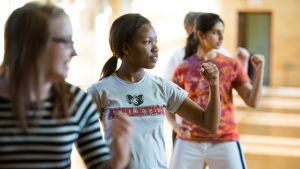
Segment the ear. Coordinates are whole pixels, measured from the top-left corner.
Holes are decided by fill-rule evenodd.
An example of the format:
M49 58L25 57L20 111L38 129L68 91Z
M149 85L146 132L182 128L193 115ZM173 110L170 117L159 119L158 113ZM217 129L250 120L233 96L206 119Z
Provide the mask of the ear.
M124 55L128 55L129 53L129 47L127 43L125 43L122 48L122 51Z
M200 41L204 40L205 36L201 31L196 31L196 36L199 41Z

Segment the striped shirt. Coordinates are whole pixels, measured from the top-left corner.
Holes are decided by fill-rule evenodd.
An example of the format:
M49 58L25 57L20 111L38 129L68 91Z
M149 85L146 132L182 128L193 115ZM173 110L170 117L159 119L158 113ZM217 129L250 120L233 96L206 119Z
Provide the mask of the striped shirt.
M77 87L70 85L69 88L74 95L74 102L76 103L77 107L72 115L67 118L62 118L58 119L51 116L53 108L53 99L50 98L42 102L43 111L39 111L40 119L36 120L35 111L31 109L28 114L28 128L29 134L25 134L21 132L20 127L16 127L16 120L15 116L12 112L12 105L10 100L0 97L0 169L44 169L48 168L55 169L65 169L70 168L70 157L73 145L74 143L88 168L94 168L98 167L111 158L109 151L109 149L103 140L98 119L98 113L96 109L96 104L93 104L92 97Z

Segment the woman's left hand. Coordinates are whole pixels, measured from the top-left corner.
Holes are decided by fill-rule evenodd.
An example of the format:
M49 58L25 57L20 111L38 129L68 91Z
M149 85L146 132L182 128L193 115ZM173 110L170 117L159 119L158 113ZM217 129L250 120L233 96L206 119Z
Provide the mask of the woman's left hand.
M259 54L255 54L253 55L252 55L250 59L251 63L252 67L253 66L256 73L260 71L262 71L262 70L264 66L264 56Z

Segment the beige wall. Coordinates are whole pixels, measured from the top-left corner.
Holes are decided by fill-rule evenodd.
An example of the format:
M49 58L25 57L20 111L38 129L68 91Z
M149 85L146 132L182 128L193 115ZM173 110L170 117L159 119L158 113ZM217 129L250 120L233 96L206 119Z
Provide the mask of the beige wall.
M297 18L300 17L300 1L296 0L284 0L286 1L278 0L255 0L261 3L257 6L251 5L250 0L222 0L221 11L222 18L223 18L226 25L225 36L225 47L233 51L237 47L238 23L238 11L267 11L272 13L271 37L272 39L271 43L270 72L270 86L300 86L300 24Z
M105 60L110 56L110 50L108 44L108 30L113 19L124 13L131 12L138 12L150 19L154 25L158 35L160 49L160 59L154 71L155 74L161 74L169 57L177 50L179 46L184 44L186 34L185 34L182 24L185 13L191 10L206 12L213 12L221 15L225 23L225 34L224 47L233 54L237 46L238 32L238 11L266 11L272 13L271 37L270 76L270 86L293 86L300 87L300 52L300 24L297 20L300 15L300 0L208 0L172 0L173 5L179 4L179 8L173 8L167 0L162 1L158 0L146 1L148 0L90 0L86 1L62 0L50 0L54 3L63 4L73 4L68 11L73 16L74 24L75 47L78 51L80 57L74 59L70 72L70 82L80 86L86 87L99 78L99 73ZM7 0L1 2L2 6L7 4L11 8L17 3L29 1L23 0L13 1ZM12 10L11 9L1 16L0 29L3 33L3 26L7 16ZM85 2L85 8L79 11L71 9L77 6L75 2ZM111 14L104 10L105 4L111 7ZM1 47L0 46L1 59L3 52L3 37L0 41ZM140 10L136 9L137 4L147 8ZM102 18L95 23L96 18L100 13ZM82 67L88 67L88 69L81 70ZM89 74L88 78L85 74Z
M238 32L238 12L243 12L247 11L252 12L269 12L272 14L271 27L271 41L269 81L270 86L291 86L300 87L300 77L296 75L300 74L300 23L296 21L300 14L300 0L284 0L286 1L278 0L220 0L210 1L210 6L218 5L218 7L207 10L201 6L207 6L207 1L198 0L198 4L199 8L194 8L193 2L195 5L197 1L189 0L185 3L190 3L193 8L184 8L189 5L181 7L182 11L196 10L208 12L214 12L220 14L225 23L225 36L224 47L234 54L235 49L237 48ZM141 1L143 0L110 0L111 3L114 9L127 9L127 12L130 12L130 4ZM185 41L184 35L181 39L174 39L165 43L160 43L161 52L170 51L175 51L177 45ZM157 19L158 20L162 21L169 16L164 13L160 14L160 18L154 17L150 17L153 15L147 15L145 11L140 12L144 15L144 14L155 24ZM174 15L171 9L166 8L166 14L168 11L170 16ZM125 4L124 1L128 2L125 8L120 6L121 4ZM119 15L120 11L115 10L113 14ZM163 36L161 35L158 28L158 37ZM157 3L157 7L163 6L163 2L161 5ZM153 9L153 13L157 13L157 11ZM178 26L181 27L181 23L180 21ZM179 9L175 9L180 13ZM179 20L183 19L183 15ZM159 63L156 67L160 67ZM175 4L178 1L174 1Z

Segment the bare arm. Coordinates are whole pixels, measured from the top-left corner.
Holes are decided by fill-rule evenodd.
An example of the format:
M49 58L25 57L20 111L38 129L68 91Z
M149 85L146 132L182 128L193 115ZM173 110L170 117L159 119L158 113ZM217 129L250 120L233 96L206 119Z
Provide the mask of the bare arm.
M243 85L236 87L236 89L238 93L247 105L251 107L256 107L258 104L260 100L262 87L263 79L263 75L264 59L262 55L254 55L249 59L251 59L251 63L254 68L255 72L255 78L252 86L250 83L241 84Z
M120 114L112 123L110 127L110 134L113 140L110 146L112 157L112 159L99 167L97 168L100 169L124 169L128 168L130 159L130 140L132 132L132 125L129 121L124 115Z
M132 133L132 125L126 116L120 114L113 122L111 125L110 133L113 139L113 141L111 145L112 154L112 158L110 162L111 169L124 169L128 166L130 159L130 140Z
M171 125L174 129L175 128L177 124L175 114L171 113L167 111L166 116L166 117L168 121Z
M96 168L101 169L124 169L128 167L130 159L130 141L132 133L132 125L128 118L124 115L121 112L117 117L117 118L113 120L110 126L110 137L111 135L113 141L112 142L110 146L110 152L112 156L111 160L107 161L103 164L100 166ZM88 93L92 94L94 102L96 103L98 112L102 112L101 108L102 109L99 103L100 102L99 97L99 96L96 91L89 90Z
M191 135L190 131L187 128L187 127L181 124L176 121L176 115L173 113L167 112L166 115L167 120L168 120L171 125L173 129L176 133L178 135L184 138L189 138Z
M221 108L220 100L219 87L219 73L217 68L214 64L210 63L206 63L202 65L202 76L209 82L210 86L210 95L209 102L207 106L206 110L205 110L196 103L194 102L189 98L186 99L181 105L176 113L177 113L182 117L187 120L209 131L216 131L218 128L220 120ZM190 112L188 113L183 113L185 112Z

